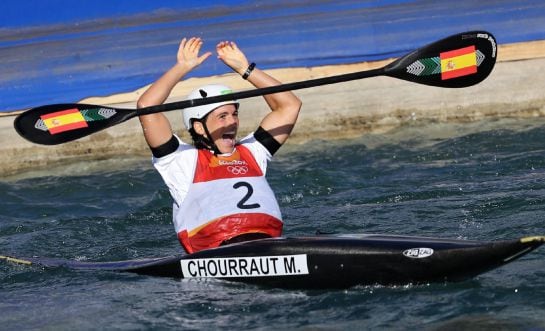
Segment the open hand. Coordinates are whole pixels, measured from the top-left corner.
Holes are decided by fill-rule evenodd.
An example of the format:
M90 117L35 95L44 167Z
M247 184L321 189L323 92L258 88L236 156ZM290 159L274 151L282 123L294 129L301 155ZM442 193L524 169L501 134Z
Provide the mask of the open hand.
M207 52L200 56L199 55L203 42L201 38L193 37L188 40L184 37L181 41L177 55L177 60L180 65L186 66L188 70L190 70L198 66L208 58L211 54L211 52Z
M248 67L249 63L244 54L237 46L234 42L230 41L221 41L216 47L218 58L222 61L234 71L241 75L245 72Z

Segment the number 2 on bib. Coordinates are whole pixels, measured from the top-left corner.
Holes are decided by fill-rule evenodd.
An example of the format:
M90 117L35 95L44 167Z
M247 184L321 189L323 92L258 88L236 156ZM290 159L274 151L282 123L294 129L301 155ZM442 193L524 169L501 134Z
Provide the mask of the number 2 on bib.
M252 195L254 191L252 186L249 183L245 182L238 182L233 185L233 189L238 189L244 187L247 189L246 193L238 203L237 202L237 207L241 209L252 209L259 208L260 204L259 203L247 204L248 201Z

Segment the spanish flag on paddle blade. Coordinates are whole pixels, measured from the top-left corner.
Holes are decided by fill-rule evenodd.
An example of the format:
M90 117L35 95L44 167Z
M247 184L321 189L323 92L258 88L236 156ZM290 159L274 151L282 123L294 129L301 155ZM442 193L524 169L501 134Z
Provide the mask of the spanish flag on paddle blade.
M475 46L469 46L463 48L441 53L440 52L441 70L441 79L445 80L477 73L477 58L475 50Z
M55 134L76 129L88 127L86 120L76 107L72 109L64 110L53 113L42 115L41 118L51 134Z

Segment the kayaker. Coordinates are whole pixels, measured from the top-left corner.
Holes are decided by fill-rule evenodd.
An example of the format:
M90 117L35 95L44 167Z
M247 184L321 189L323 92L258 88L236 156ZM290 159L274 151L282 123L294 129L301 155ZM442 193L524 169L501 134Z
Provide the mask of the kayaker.
M161 113L139 116L145 138L153 154L153 163L168 187L173 199L173 220L178 239L186 251L190 253L231 243L281 235L283 223L278 203L265 178L268 163L273 155L288 138L296 122L302 102L291 92L283 92L263 97L271 110L262 120L256 131L237 141L239 103L235 100L183 109L183 121L193 140L192 144L183 143L177 135L173 134L169 120ZM184 38L180 43L176 63L145 91L138 100L137 107L141 108L161 104L166 100L174 87L183 77L210 57L212 52L200 54L203 41L199 38L194 37L189 39ZM248 61L245 55L233 41L224 41L216 44L217 58L257 88L279 85L278 81ZM204 98L231 93L230 87L215 84L201 87L191 93L187 99Z

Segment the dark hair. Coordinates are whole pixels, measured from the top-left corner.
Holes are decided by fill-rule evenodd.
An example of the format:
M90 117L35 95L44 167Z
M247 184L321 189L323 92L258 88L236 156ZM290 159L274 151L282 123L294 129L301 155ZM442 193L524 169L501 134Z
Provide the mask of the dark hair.
M216 154L221 154L221 153L215 143L211 140L202 135L199 134L194 130L193 123L197 121L201 123L207 135L211 136L206 125L206 121L211 112L209 112L201 119L190 119L191 128L188 130L192 138L194 146L198 149L206 149L211 151ZM238 104L236 107L238 108Z
M193 141L194 146L198 149L211 149L209 139L208 139L202 135L196 133L193 127L192 126L190 130L189 128L189 132Z

